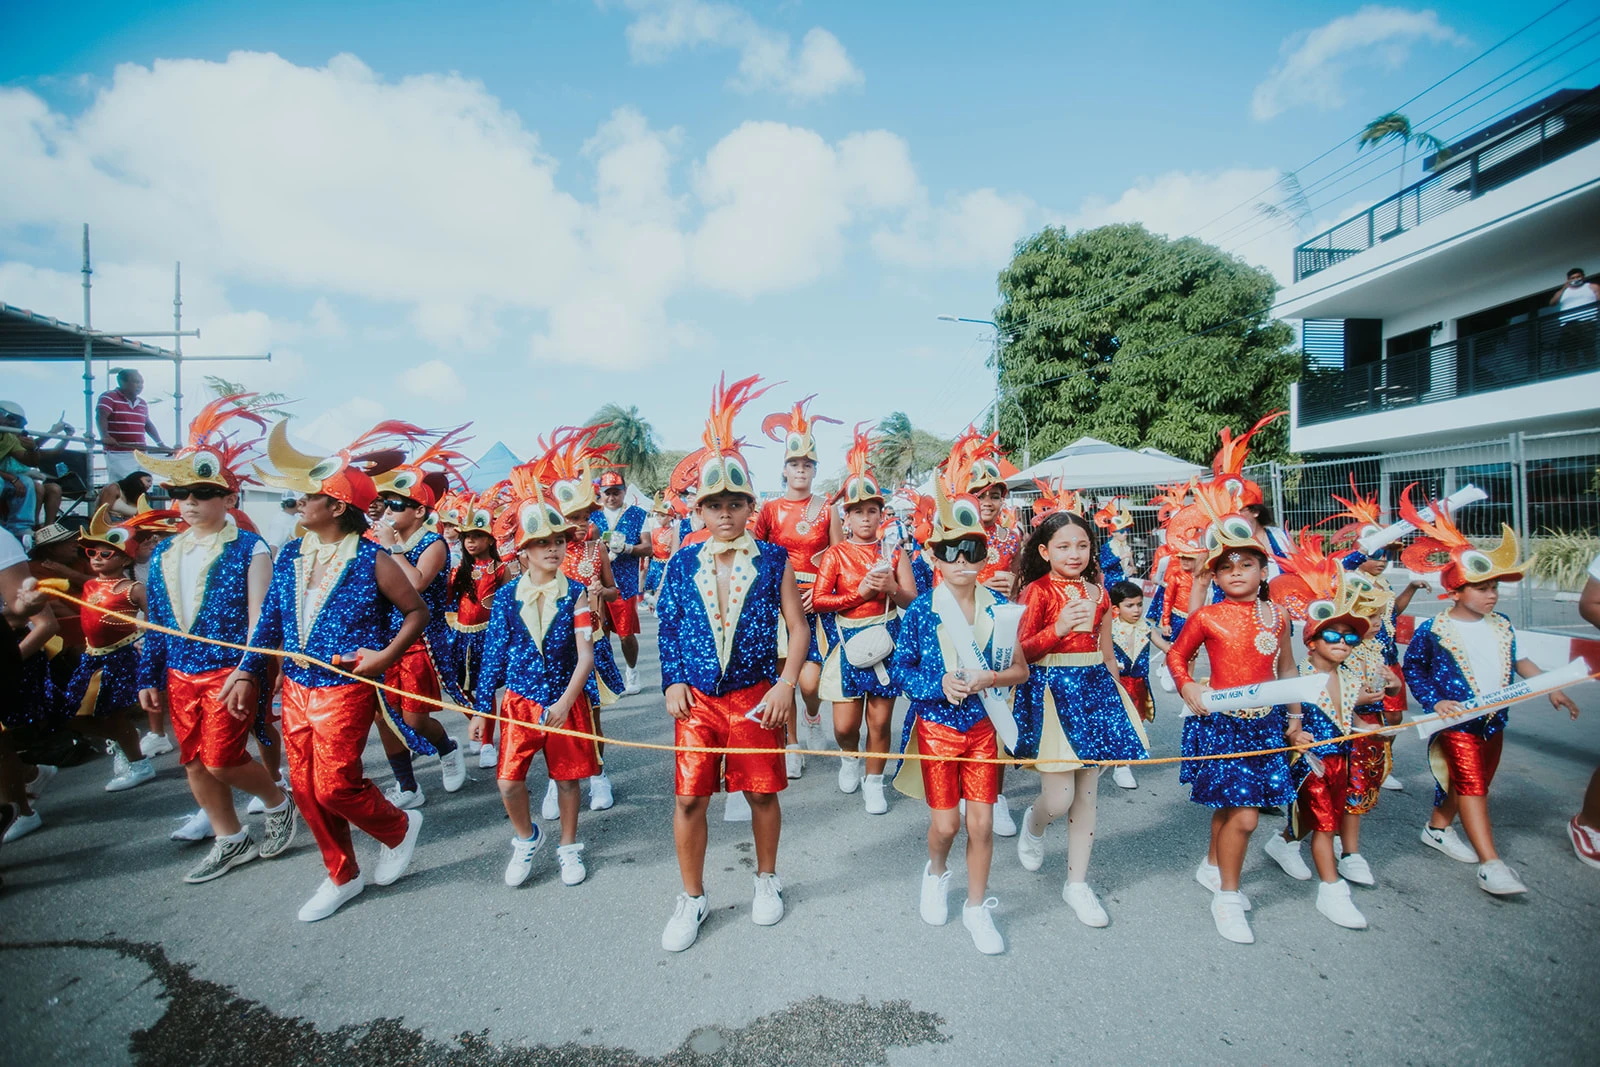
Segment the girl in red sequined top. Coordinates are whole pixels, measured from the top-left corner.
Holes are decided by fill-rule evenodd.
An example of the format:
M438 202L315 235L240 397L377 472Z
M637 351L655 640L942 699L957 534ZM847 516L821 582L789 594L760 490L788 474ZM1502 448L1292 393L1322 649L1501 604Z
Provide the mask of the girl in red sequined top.
M469 698L474 697L494 595L506 579L506 568L500 557L492 534L487 530L468 528L458 534L463 556L452 577L448 599L456 608L448 616L453 636L453 655L458 684ZM495 767L498 754L494 748L495 720L474 715L469 726L468 752L479 756L480 770Z
M103 509L79 536L93 578L84 583L82 597L92 606L83 608L80 619L86 648L66 687L65 701L72 728L87 736L112 742L118 765L107 791L130 788L154 778L154 768L141 752L132 714L138 711L138 627L132 622L111 616L108 611L131 617L145 611L145 587L132 577L136 536L124 527L107 525L108 513Z

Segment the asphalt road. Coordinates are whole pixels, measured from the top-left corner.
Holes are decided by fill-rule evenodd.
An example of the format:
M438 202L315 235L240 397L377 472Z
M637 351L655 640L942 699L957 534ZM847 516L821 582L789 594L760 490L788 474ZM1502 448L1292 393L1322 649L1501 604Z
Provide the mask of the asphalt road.
M916 917L927 817L923 806L892 793L890 813L873 818L835 788L833 763L815 760L785 794L780 868L788 911L780 925L759 929L748 920L753 860L747 825L723 823L714 802L707 875L712 911L695 948L670 956L657 943L679 885L671 842L671 765L661 753L613 748L608 762L619 802L580 821L590 875L581 887L562 887L547 847L529 884L512 891L500 882L510 834L488 771L447 796L433 764L421 765L427 819L411 873L391 888L372 888L330 920L307 926L294 913L324 875L308 833L284 858L257 862L201 887L180 882L200 850L166 840L174 819L193 808L173 756L161 757L157 783L107 796L108 760L64 771L44 801L45 829L0 851L0 1063L909 1064L1372 1061L1389 1063L1592 1062L1600 1031L1592 1003L1600 972L1600 873L1574 859L1563 830L1600 755L1600 685L1573 690L1585 713L1577 724L1537 703L1516 710L1492 801L1502 853L1531 888L1522 898L1493 899L1476 888L1473 871L1417 844L1432 792L1420 743L1406 737L1396 751L1406 793L1386 793L1362 834L1379 885L1354 891L1371 928L1343 931L1314 911L1314 884L1290 881L1254 847L1244 870L1258 943L1237 947L1218 938L1192 870L1204 851L1207 813L1189 802L1173 765L1143 770L1131 793L1102 780L1098 838L1090 877L1113 920L1107 929L1083 928L1061 900L1065 828L1053 826L1043 871L1023 872L1011 841L999 841L991 883L1007 953L980 957L958 921L934 930ZM649 688L606 712L608 734L665 741L671 732L658 692ZM1160 754L1177 751L1176 699L1162 692L1151 741ZM1028 772L1010 772L1007 788L1017 815L1036 790ZM381 783L388 771L375 744L367 765ZM656 678L653 642L645 640L644 675Z

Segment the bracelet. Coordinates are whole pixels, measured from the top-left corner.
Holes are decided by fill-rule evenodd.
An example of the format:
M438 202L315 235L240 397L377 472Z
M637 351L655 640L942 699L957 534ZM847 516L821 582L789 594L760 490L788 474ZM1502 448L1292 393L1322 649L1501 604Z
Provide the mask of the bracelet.
M796 688L796 683L788 680L788 679L780 675L776 682L788 685L792 689Z
M1291 721L1303 720L1304 717L1303 714L1288 714L1287 718Z

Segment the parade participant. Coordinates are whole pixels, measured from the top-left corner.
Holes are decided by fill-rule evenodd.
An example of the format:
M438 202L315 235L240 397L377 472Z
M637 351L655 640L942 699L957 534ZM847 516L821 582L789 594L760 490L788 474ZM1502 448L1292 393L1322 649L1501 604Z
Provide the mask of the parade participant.
M808 727L820 725L820 700L818 688L827 637L820 629L812 600L818 562L824 550L844 539L842 519L826 498L812 491L819 458L813 425L824 422L838 424L838 420L807 413L814 395L803 398L789 410L768 415L761 425L766 436L784 445L783 495L762 503L749 531L755 539L779 544L786 549L800 591L809 633L807 656L797 676ZM791 779L801 778L805 762L800 750L798 720L788 723L786 774ZM783 656L787 638L780 630L779 651ZM779 670L787 670L786 660Z
M1095 524L1105 531L1106 535L1100 546L1099 565L1102 575L1102 584L1108 589L1130 578L1133 568L1132 550L1128 540L1128 534L1134 524L1133 516L1122 504L1121 497L1113 499L1093 514Z
M1111 630L1113 650L1118 666L1118 676L1142 722L1154 722L1155 708L1149 685L1149 675L1152 646L1164 655L1169 644L1155 632L1149 620L1145 618L1142 589L1137 583L1125 580L1107 587L1113 609ZM1113 781L1119 788L1130 789L1138 787L1131 765L1118 765L1113 770Z
M667 562L676 550L680 527L680 522L675 510L682 505L677 499L668 504L665 489L655 499L652 511L652 525L649 532L651 556L648 562L645 585L645 597L652 610L656 594Z
M469 460L459 451L466 425L440 435L412 460L381 473L373 479L386 512L383 519L372 524L371 533L378 544L387 550L428 609L428 624L416 642L391 666L384 680L387 685L413 695L382 694L381 699L396 706L410 728L425 738L439 754L443 788L448 792L460 790L466 779L465 751L434 716L441 698L463 708L471 704L456 682L447 614L450 580L448 547L439 535L426 527L430 512L450 488L451 480L465 484L459 466ZM426 799L414 775L411 750L392 731L380 733L395 779L389 799L401 808L420 807ZM401 609L395 607L391 627L400 627Z
M485 641L496 592L507 579L506 568L499 555L493 526L492 498L478 499L470 494L457 494L451 502L463 558L452 573L446 601L455 607L446 616L451 629L455 681L474 707L479 706L477 691ZM495 719L474 715L469 728L468 753L477 755L479 769L491 769L499 765L495 741Z
M216 841L206 858L184 878L192 884L211 880L252 859L277 857L290 847L296 834L295 807L272 769L250 757L246 745L251 726L259 721L260 707L240 717L222 703L223 684L239 661L238 650L209 642L246 643L271 581L272 560L264 538L228 518L248 477L243 466L254 454L266 421L248 408L249 393L212 400L191 422L187 442L169 458L136 453L137 462L160 478L186 528L156 548L151 560L148 618L153 623L204 640L191 640L154 629L145 635L141 657L139 702L152 718L166 707L191 792L205 819L180 828L178 840L197 840L214 833ZM234 802L234 788L261 801L266 827L259 845L241 823ZM246 437L229 431L243 423L251 427ZM276 741L264 751L281 752L281 742Z
M1062 505L1037 523L1016 565L1024 612L1018 633L1019 647L1030 668L1028 683L1017 691L1014 710L1019 735L1016 755L1039 760L1033 765L1040 777L1040 800L1025 811L1016 845L1019 861L1026 871L1039 871L1044 859L1044 834L1049 824L1064 815L1068 818L1068 873L1062 897L1085 926L1105 927L1110 920L1086 879L1095 831L1099 766L1085 766L1080 760L1133 760L1146 758L1148 745L1137 711L1119 682L1111 634L1112 611L1098 571L1099 550L1090 520Z
M755 376L728 385L720 380L695 464L698 472L697 509L710 536L692 551L680 550L669 562L658 601L662 676L667 710L673 719L676 746L772 749L780 748L786 723L794 715L796 686L810 638L789 552L781 546L753 538L748 531L757 498L733 425L739 410L762 393ZM681 952L692 945L708 912L704 875L709 798L721 788L742 791L751 809L756 865L752 920L766 927L779 922L785 913L776 866L781 824L778 793L787 786L784 758L777 754L717 754L678 752L675 761L674 839L683 887L662 936L662 949ZM776 638L780 616L787 622L786 667L780 671Z
M543 836L531 817L527 779L534 756L543 752L550 779L558 788L561 843L557 850L561 881L571 887L587 877L577 832L581 780L601 773L596 743L589 739L547 734L540 726L592 732L592 718L584 687L593 670L592 615L586 589L560 572L570 525L547 495L532 466L524 465L510 472L510 499L496 521L496 535L517 546L522 575L494 599L476 698L480 714L494 715L496 689L506 687L499 711L504 723L496 773L501 797L514 832L504 881L513 888L528 879Z
M1371 618L1358 596L1358 586L1346 576L1338 560L1323 555L1323 537L1302 529L1298 548L1279 560L1285 572L1271 581L1271 598L1303 625L1309 661L1300 665L1301 673L1329 676L1323 700L1301 703L1301 720L1290 719L1289 743L1311 748L1290 758L1297 796L1284 832L1268 836L1264 850L1292 879L1309 880L1313 874L1300 856L1299 841L1309 835L1319 884L1316 909L1335 924L1358 930L1368 925L1351 898L1349 882L1371 886L1374 881L1369 865L1359 852L1361 818L1376 804L1384 769L1385 748L1376 736L1333 741L1379 722L1385 676L1381 664L1355 655L1371 628Z
M1403 660L1404 678L1425 714L1454 718L1463 714L1462 702L1510 684L1517 676L1528 677L1541 673L1533 661L1517 656L1515 632L1508 618L1496 611L1500 582L1522 581L1530 561L1518 562L1518 541L1510 527L1503 525L1501 543L1487 552L1476 549L1458 529L1444 502L1430 501L1433 519L1424 519L1410 501L1411 485L1401 493L1400 516L1423 534L1402 553L1403 564L1416 573L1438 572L1451 608L1418 625ZM1429 740L1429 759L1436 781L1434 811L1420 838L1424 844L1460 862L1477 864L1478 887L1494 895L1513 895L1527 891L1516 872L1498 856L1489 812L1488 793L1500 759L1509 712L1501 709L1438 732ZM1551 704L1576 716L1576 706L1558 689L1550 693ZM1469 842L1463 844L1453 829L1458 815Z
M14 740L17 731L51 724L62 708L48 665L47 645L58 634L58 621L28 570L22 546L11 533L0 529L0 842L10 843L42 827L42 817L33 803L56 773L56 767L23 762Z
M640 692L637 667L638 651L640 580L640 561L651 555L651 546L644 540L644 528L648 515L642 507L625 504L626 485L622 475L614 470L606 470L598 478L599 506L590 516L590 520L604 541L618 595L605 605L612 632L619 637L624 660L624 694L631 695Z
M990 914L999 901L987 893L993 853L993 812L999 789L999 763L952 761L959 758L999 759L1000 747L991 715L1006 713L1002 702L989 690L1024 682L1029 671L1024 657L1015 656L1004 670L996 671L995 609L1005 598L977 582L988 550L979 501L967 491L970 468L956 461L934 477L935 512L927 540L940 579L933 589L915 599L904 616L896 648L895 675L910 702L903 730L903 749L942 759L919 759L920 784L930 810L928 857L921 879L919 913L925 923L939 927L948 921L949 857L965 811L967 894L961 918L979 952L990 956L1004 951L1004 941ZM991 699L1001 707L992 712L986 705Z
M460 535L464 509L471 506L474 497L471 491L451 489L442 495L433 512L433 526L448 548L449 554L448 567L452 575L461 563L464 555Z
M1184 720L1181 747L1183 757L1210 756L1283 747L1290 715L1301 714L1298 705L1251 708L1228 712L1209 712L1202 698L1209 689L1229 688L1296 676L1299 671L1289 648L1290 626L1288 616L1265 599L1267 554L1263 544L1253 537L1248 520L1237 512L1237 498L1215 485L1196 488L1201 504L1216 516L1200 544L1187 543L1177 546L1186 551L1202 548L1201 563L1214 574L1226 600L1197 608L1173 643L1166 662L1191 715ZM1198 882L1213 893L1211 911L1219 934L1231 942L1252 943L1255 938L1245 914L1250 905L1238 887L1243 860L1261 808L1285 805L1294 799L1293 785L1285 755L1279 754L1184 761L1179 780L1191 784L1191 800L1213 809L1207 857L1195 873ZM1193 678L1190 665L1203 647L1213 672L1205 683Z
M82 598L89 604L79 616L86 648L63 692L64 704L76 732L107 741L114 760L113 776L105 787L107 791L127 790L155 779L155 768L139 748L139 735L130 716L140 712L138 627L130 618L146 609L146 587L131 576L138 529L152 523L167 523L174 515L169 511L147 511L122 524L111 525L109 508L102 505L77 537L94 577L84 584ZM131 617L118 619L106 612Z
M899 610L914 599L914 583L909 560L894 542L888 546L888 558L879 539L885 498L869 466L869 453L875 442L858 423L848 455L846 479L835 500L842 505L848 539L826 548L819 562L812 601L828 645L819 682L820 696L832 703L834 738L843 752L860 752L860 730L865 716L869 752L889 752L891 717L898 690L887 670L899 624ZM846 795L861 789L867 814L884 814L888 810L883 778L886 759L851 757L841 758L837 785ZM872 649L873 665L862 667L851 661L845 647Z
M268 457L277 473L255 472L265 484L305 494L301 522L306 534L283 547L249 644L257 649L280 649L289 655L282 661L283 736L297 808L319 846L328 876L297 913L300 921L323 920L364 890L366 881L357 861L350 830L352 824L378 840L382 847L372 875L376 885L390 885L408 869L423 820L421 811L399 809L365 776L361 759L366 740L381 707L385 729L397 731L414 750L431 755L432 746L378 699L371 685L347 678L313 662L331 663L366 679L380 679L420 639L428 621L428 609L395 558L366 537L365 509L379 497L370 471L402 461L404 453L381 451L351 457L350 449L325 458L300 453L289 444L285 421L268 435ZM267 674L267 653L251 652L224 685L224 699L238 715L256 709L257 689ZM351 447L372 446L388 435L380 428Z

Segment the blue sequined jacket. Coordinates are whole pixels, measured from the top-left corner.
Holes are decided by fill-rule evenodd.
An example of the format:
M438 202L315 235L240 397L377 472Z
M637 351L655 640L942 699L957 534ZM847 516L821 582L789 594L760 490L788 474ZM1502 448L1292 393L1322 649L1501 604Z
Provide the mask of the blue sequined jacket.
M1455 643L1453 623L1445 612L1418 625L1404 657L1403 672L1406 683L1426 714L1432 714L1436 704L1443 700L1464 701L1510 684L1514 681L1517 656L1515 633L1508 618L1497 612L1486 617L1486 622L1498 629L1501 639L1502 669L1495 678L1471 680L1465 656ZM1508 710L1502 709L1487 716L1469 720L1451 729L1489 738L1505 728Z
M668 563L657 604L663 690L680 682L710 696L719 696L759 684L774 684L778 674L777 637L782 601L782 582L789 555L783 547L769 542L755 541L758 551L756 562L757 576L743 603L734 635L734 647L726 670L721 670L709 618L695 580L703 544L678 551Z
M248 641L248 569L261 536L235 528L235 533L205 578L205 593L188 633L242 645ZM140 688L165 689L168 668L191 675L238 665L240 651L199 641L191 641L147 629L141 649L138 675ZM169 596L165 573L168 551L177 539L169 539L156 546L151 558L148 578L146 616L150 622L180 630Z
M571 682L578 658L574 626L574 609L578 599L586 593L586 586L562 576L559 580L567 583L566 591L559 601L541 647L520 615L521 605L518 595L523 586L521 579L507 585L495 596L476 691L476 710L482 714L494 714L495 690L502 686L546 707L559 700Z
M895 649L893 677L910 702L907 720L917 715L931 722L965 732L987 717L982 701L976 695L968 696L959 707L950 704L943 693L942 678L949 670L939 638L939 618L932 605L933 593L920 595L905 611ZM982 618L975 616L974 635L987 658L993 654L992 621L994 606L1005 602L1003 598L980 585L976 591L978 610L982 612Z
M622 598L631 598L639 595L639 567L640 557L626 556L612 561L614 580ZM621 532L630 545L638 545L643 539L643 527L649 515L643 509L637 506L628 506L618 517L617 532ZM608 527L603 509L597 509L589 519L604 538L612 532Z

